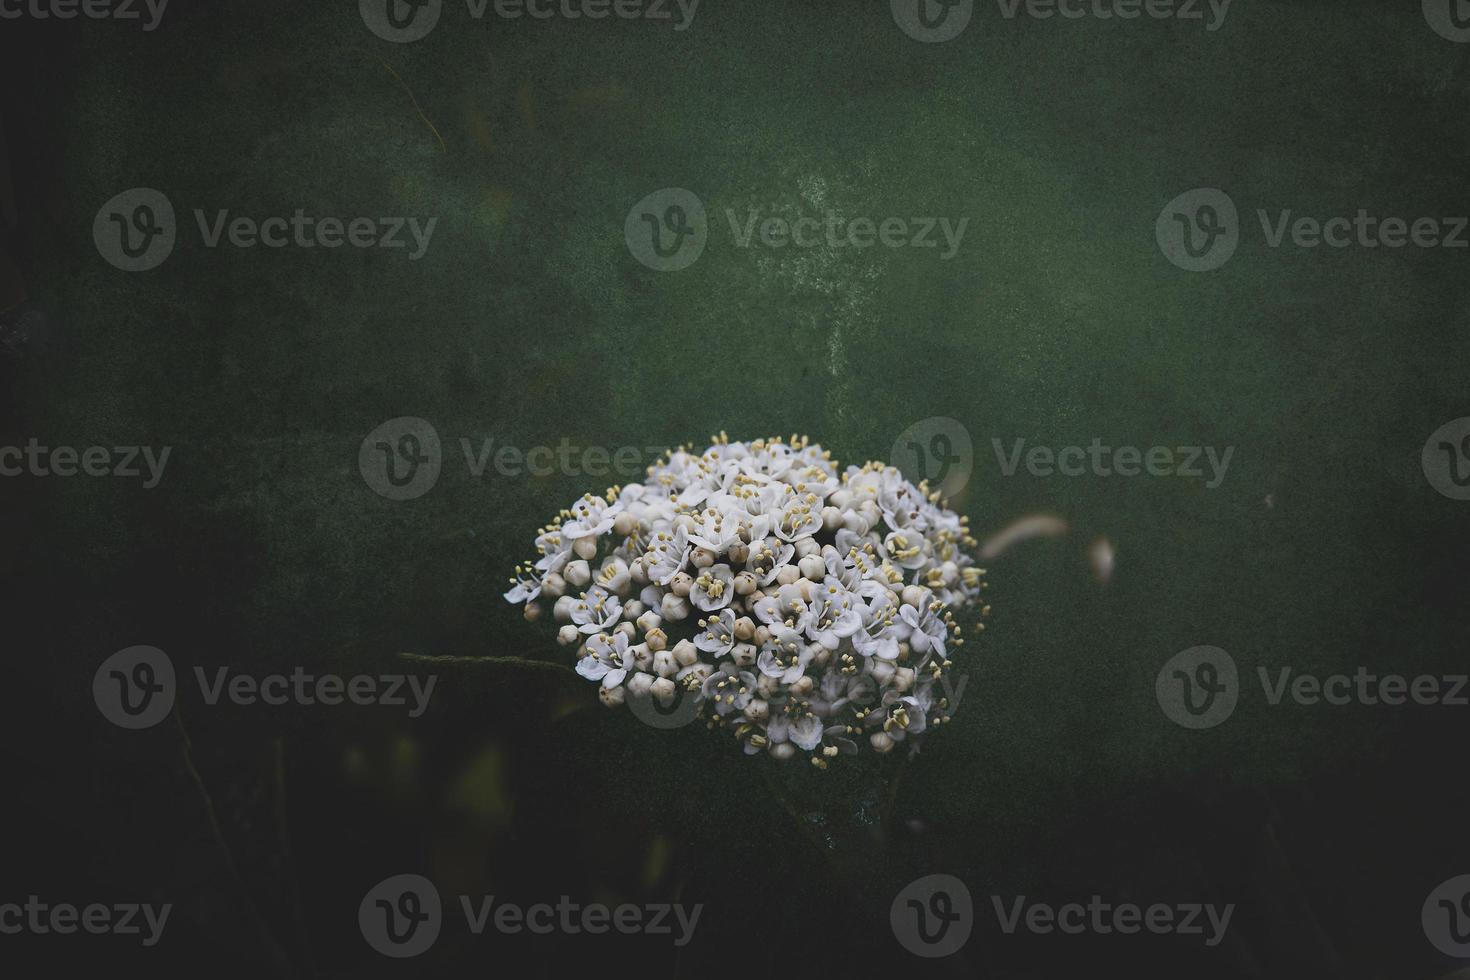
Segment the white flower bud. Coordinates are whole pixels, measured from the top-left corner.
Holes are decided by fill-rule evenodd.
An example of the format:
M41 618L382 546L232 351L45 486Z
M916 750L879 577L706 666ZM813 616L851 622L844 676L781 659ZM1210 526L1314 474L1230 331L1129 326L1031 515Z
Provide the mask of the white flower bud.
M695 580L687 573L682 571L675 574L668 586L671 592L676 596L682 598L687 597L692 589Z
M869 528L877 525L882 517L882 513L875 501L866 498L859 506L858 511L865 518Z
M647 556L643 556L634 562L630 568L630 576L633 582L639 585L647 585L649 581L647 570L645 562Z
M633 665L640 671L646 672L652 669L653 655L645 642L628 646L627 655L631 657Z
M681 667L690 667L698 662L698 650L694 643L687 639L680 639L673 648L672 654L676 663Z
M626 509L614 518L613 529L614 533L621 537L625 537L633 533L638 528L638 519Z
M652 663L652 672L664 678L671 678L677 673L678 667L673 654L666 650L654 651Z
M730 655L736 666L744 668L754 666L758 657L758 649L750 643L735 643Z
M572 609L574 608L577 600L570 596L561 596L555 602L553 608L553 614L556 621L565 623L570 622Z
M663 629L656 627L646 632L645 641L650 650L657 652L667 649L668 636Z
M905 587L902 591L901 597L904 604L917 608L924 602L926 590L920 586L911 584Z
M799 572L807 579L819 582L826 577L826 566L822 558L816 554L809 554L802 558L799 564Z
M735 638L739 641L750 641L753 637L755 633L755 625L753 620L747 616L737 618L733 630Z
M565 579L572 587L583 588L591 582L591 572L588 562L580 559L569 562L565 567L563 573Z
M567 584L563 576L554 572L550 572L543 581L543 594L553 600L565 595Z
M765 722L769 715L769 705L765 700L757 699L752 699L747 705L744 712L746 718L754 722Z
M835 506L827 506L822 509L821 514L822 523L824 530L830 533L843 526L843 512Z
M891 662L877 658L870 658L869 665L871 675L880 687L886 687L894 676L896 669L895 665Z
M667 678L661 678L653 682L651 689L651 693L660 705L667 706L672 703L677 693L677 689L673 681Z
M749 546L743 542L738 542L730 547L727 551L727 557L729 562L733 565L742 565L749 559Z
M801 697L805 697L811 693L815 685L813 678L809 675L804 674L790 685L791 692L794 696Z
M619 707L625 703L625 691L622 686L610 687L599 686L599 697L603 704L610 708Z
M662 616L666 620L673 622L681 622L689 616L691 609L689 602L675 593L664 594L661 605Z
M845 511L851 503L852 496L849 490L840 488L832 493L828 499L829 504L840 511Z
M805 537L794 542L794 556L799 559L820 553L820 546L813 537Z
M541 606L533 602L526 604L523 614L524 618L529 622L534 622L540 619L543 610Z
M871 526L871 522L866 519L861 512L854 510L844 511L843 526L857 534L862 535L867 533Z
M894 747L895 743L893 739L886 733L882 731L877 731L871 735L869 741L875 751L881 754L889 752Z
M691 563L696 567L704 568L712 566L717 561L717 555L712 550L702 547L696 547L692 550L690 558Z
M641 615L647 611L647 607L641 600L633 599L623 604L623 618L636 622Z
M757 677L757 691L761 697L770 700L780 689L782 681L778 678L762 674Z
M818 667L826 667L832 659L833 651L818 645L812 659L812 663Z
M625 684L629 693L635 696L643 696L648 694L656 678L650 673L633 673L627 676Z
M661 618L657 613L652 610L646 610L635 619L636 624L641 631L648 634L661 625Z
M740 596L750 596L758 589L758 580L750 571L741 571L734 578L733 587L736 594Z
M597 549L597 543L594 537L588 536L576 539L573 545L573 551L579 558L589 561L596 557Z
M957 583L959 576L959 570L957 565L952 561L945 561L941 566L941 577L944 584L949 587L953 587Z
M782 742L780 743L771 743L768 750L770 755L775 758L781 760L788 760L794 757L797 753L796 747L791 742Z
M895 673L892 684L893 688L901 693L905 693L912 688L915 678L915 669L908 667L899 667Z
M799 570L796 566L787 564L781 567L777 573L776 578L776 582L781 585L789 585L794 583L800 576Z
M621 633L625 635L631 643L636 637L636 628L633 623L624 621L617 624L614 629L614 633Z
M750 641L757 646L762 646L770 640L770 629L766 624L756 626L754 634Z
M557 635L558 643L564 646L575 644L580 640L581 635L579 630L574 626L569 624L561 627Z

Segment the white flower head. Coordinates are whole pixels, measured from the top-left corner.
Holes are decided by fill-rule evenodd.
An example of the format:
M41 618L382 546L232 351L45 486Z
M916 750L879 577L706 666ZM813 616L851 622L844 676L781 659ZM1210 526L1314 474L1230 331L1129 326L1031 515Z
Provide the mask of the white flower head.
M666 697L679 688L712 728L736 737L745 752L785 759L809 755L813 769L868 746L881 753L904 741L910 751L956 707L944 696L963 642L954 612L980 603L984 572L975 565L966 519L944 508L926 484L913 485L895 468L877 462L841 469L828 452L801 437L735 442L722 435L701 452L687 446L671 451L649 468L644 481L584 495L536 533L536 557L517 567L505 599L524 606L529 621L547 605L561 644L587 637L575 671L600 686L602 703L618 708L631 695L660 685ZM566 587L587 589L573 598Z

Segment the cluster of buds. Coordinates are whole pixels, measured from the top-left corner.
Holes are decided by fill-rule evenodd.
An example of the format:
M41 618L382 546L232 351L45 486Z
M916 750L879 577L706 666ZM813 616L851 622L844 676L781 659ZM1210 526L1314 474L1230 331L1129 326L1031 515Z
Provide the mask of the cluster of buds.
M801 436L734 443L722 434L702 454L682 446L649 468L647 481L583 496L537 533L538 559L517 568L506 600L524 604L527 619L538 620L549 602L561 644L576 649L578 674L598 684L601 701L613 708L643 697L664 706L690 698L711 727L729 731L751 755L762 751L782 760L804 755L819 769L864 743L881 754L904 742L913 751L928 728L948 721L956 705L952 658L964 641L953 611L974 604L986 615L984 570L975 566L967 520L946 509L938 494L878 462L839 470L831 455Z

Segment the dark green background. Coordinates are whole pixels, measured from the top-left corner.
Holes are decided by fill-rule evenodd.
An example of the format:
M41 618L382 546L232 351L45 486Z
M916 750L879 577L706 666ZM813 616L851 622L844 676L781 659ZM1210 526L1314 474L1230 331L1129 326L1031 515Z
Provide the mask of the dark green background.
M475 22L453 1L427 40L394 46L369 34L351 3L171 3L161 28L0 21L3 124L21 215L5 242L49 331L3 363L6 443L172 445L163 486L84 478L4 481L5 506L11 787L0 891L78 901L127 895L180 903L163 945L145 956L117 941L0 940L0 955L139 960L170 974L207 965L248 974L451 976L527 965L535 975L623 956L655 976L913 964L887 932L887 901L911 877L956 873L984 907L956 975L1049 976L1111 963L1141 975L1433 977L1449 970L1419 930L1419 905L1434 884L1468 870L1463 709L1267 707L1257 691L1220 729L1187 733L1161 715L1152 688L1162 662L1196 643L1225 647L1245 670L1454 672L1465 665L1467 506L1436 494L1419 469L1424 439L1467 413L1464 251L1267 248L1254 209L1412 217L1466 214L1468 51L1430 32L1415 3L1235 2L1221 31L1168 21L1006 21L987 3L956 41L924 46L901 34L883 2L704 2L690 31L642 22ZM457 441L619 447L805 431L846 462L885 457L904 428L931 415L958 418L976 441L975 475L955 504L983 534L1036 510L1066 515L1072 536L1020 547L992 567L992 629L967 651L965 708L909 768L893 833L825 863L761 780L769 766L691 731L657 733L597 707L589 684L486 664L445 664L432 711L416 722L385 711L224 709L183 698L194 773L174 721L140 734L110 729L87 696L97 663L133 643L162 646L179 666L398 670L396 655L567 657L498 598L540 524L590 485L581 477L470 476ZM356 935L356 901L384 875L421 870L451 892L707 903L699 938L675 961L667 944L447 937L421 961L381 961ZM1236 920L1220 950L1177 939L1000 936L984 896L1026 894L1058 903L1097 892L1119 899L1236 902ZM413 263L401 251L202 248L191 211L438 216L429 254ZM723 210L970 219L962 251L738 249ZM1113 444L1235 446L1223 486L1178 479L1002 476L989 441L1085 445L1095 436ZM180 214L180 245L160 269L130 276L101 261L90 238L97 207L134 185L164 190ZM1236 257L1209 275L1176 270L1154 244L1153 222L1166 201L1198 185L1226 189L1246 224ZM635 262L623 242L623 217L644 194L672 185L698 193L715 223L705 255L688 270L660 275ZM429 418L447 444L444 476L426 497L392 503L367 488L355 462L364 435L397 415ZM796 772L799 811L848 814L868 778ZM1118 547L1118 575L1104 588L1090 578L1082 552L1097 533Z

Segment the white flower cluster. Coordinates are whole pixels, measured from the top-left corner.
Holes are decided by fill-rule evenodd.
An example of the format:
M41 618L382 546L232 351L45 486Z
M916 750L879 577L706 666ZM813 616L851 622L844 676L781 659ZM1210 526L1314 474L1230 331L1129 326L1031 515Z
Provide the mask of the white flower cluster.
M599 684L600 698L612 708L645 696L667 706L681 693L697 700L710 725L731 731L748 753L765 752L784 760L806 752L820 769L839 754L855 753L861 736L879 753L905 741L914 751L925 729L948 720L950 655L963 641L951 611L979 600L984 574L965 549L976 547L963 518L944 508L923 482L917 488L893 468L875 462L840 473L830 454L800 436L734 443L722 434L704 453L679 449L649 468L646 482L583 496L538 533L538 560L518 568L506 600L524 604L527 619L540 618L540 601L551 600L560 643L577 646L577 673Z

